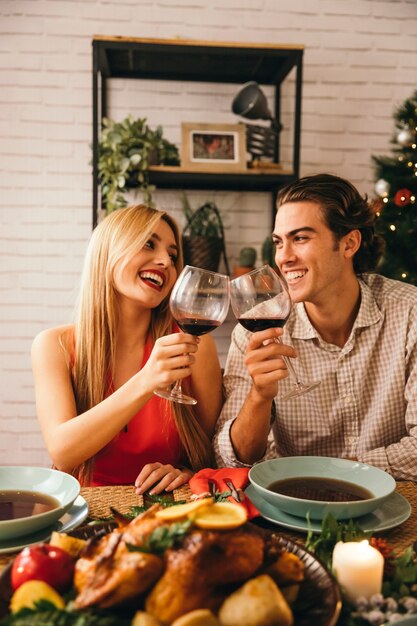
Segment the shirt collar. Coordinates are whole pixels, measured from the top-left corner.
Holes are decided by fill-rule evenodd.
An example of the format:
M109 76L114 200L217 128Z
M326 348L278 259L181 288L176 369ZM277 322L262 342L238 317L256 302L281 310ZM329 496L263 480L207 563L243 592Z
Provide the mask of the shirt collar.
M352 330L352 335L357 329L368 327L377 323L382 319L383 315L368 284L361 279L358 279L361 292L361 304L355 321ZM311 323L305 309L304 303L296 303L293 309L292 319L291 337L299 339L312 339L316 338L320 340L320 336Z

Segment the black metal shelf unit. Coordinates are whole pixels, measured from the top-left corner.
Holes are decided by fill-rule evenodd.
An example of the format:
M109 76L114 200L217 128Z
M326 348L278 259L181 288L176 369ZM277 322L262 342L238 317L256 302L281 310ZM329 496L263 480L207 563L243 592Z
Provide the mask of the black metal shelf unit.
M273 206L278 187L299 177L301 110L302 70L303 47L295 45L252 44L207 42L180 39L166 40L95 36L92 43L93 51L93 228L96 224L99 199L98 170L98 146L101 121L107 114L107 78L144 79L243 84L249 81L255 81L261 85L271 85L275 87L274 118L280 123L281 84L291 70L295 67L295 88L292 171L275 174L255 173L215 173L178 171L150 171L150 182L161 188L209 189L255 191L267 191L273 193ZM276 150L276 160L279 161L279 135Z

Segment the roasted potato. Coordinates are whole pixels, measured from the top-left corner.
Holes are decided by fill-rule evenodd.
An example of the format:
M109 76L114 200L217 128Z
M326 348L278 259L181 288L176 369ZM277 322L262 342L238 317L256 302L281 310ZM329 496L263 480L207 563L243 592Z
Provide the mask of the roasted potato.
M220 623L213 613L208 609L198 609L193 611L189 612L178 618L170 626L220 626Z
M86 544L86 540L70 536L70 535L53 531L49 542L51 546L52 545L58 547L67 552L74 558L78 558L80 555Z
M163 626L160 621L150 614L144 611L137 611L135 614L131 624L131 626Z
M293 626L293 614L288 604L272 578L267 575L261 575L248 581L239 589L226 598L219 610L219 616L222 626Z
M304 580L304 565L300 558L291 552L283 551L274 563L261 572L270 576L278 586L289 605L294 603L297 599L300 587L300 583Z
M297 599L299 594L300 586L299 584L296 584L292 585L288 585L283 587L279 587L279 589L289 605L292 606L295 602Z
M291 585L295 583L300 583L304 578L304 565L300 558L291 552L283 551L279 556L276 561L262 572L270 576L281 589L282 586Z

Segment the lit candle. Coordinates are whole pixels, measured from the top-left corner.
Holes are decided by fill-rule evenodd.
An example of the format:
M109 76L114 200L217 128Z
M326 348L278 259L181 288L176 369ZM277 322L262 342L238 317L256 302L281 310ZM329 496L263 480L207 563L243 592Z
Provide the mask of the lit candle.
M376 549L369 545L369 541L365 540L360 542L338 542L335 546L333 553L333 559L332 563L334 572L346 598L352 602L359 597L363 597L370 598L373 594L381 593L384 563L384 559L381 553Z

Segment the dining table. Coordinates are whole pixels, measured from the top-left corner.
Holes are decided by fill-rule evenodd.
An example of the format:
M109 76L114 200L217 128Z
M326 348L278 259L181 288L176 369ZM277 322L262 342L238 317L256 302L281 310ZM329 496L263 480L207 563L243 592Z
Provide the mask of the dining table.
M90 523L94 521L108 519L112 514L112 508L123 514L132 513L132 507L141 507L149 504L149 500L145 497L136 494L133 485L124 485L122 486L88 487L82 487L80 494L88 505L88 517L82 524ZM417 483L405 481L398 481L396 487L397 492L407 499L411 506L411 513L408 519L396 527L386 530L374 535L385 539L389 548L390 547L398 557L409 547L417 541ZM284 539L304 547L307 535L305 532L300 532L283 528L260 517L256 517L252 521L264 528L268 528L283 537ZM193 495L188 484L176 490L171 495L176 502L189 501ZM0 554L0 586L6 574L5 569L15 557L17 552L5 554Z
M124 485L122 486L88 487L82 487L80 493L89 505L88 520L96 520L108 518L111 514L111 506L121 513L129 513L132 507L144 505L143 495L136 495L133 485ZM396 554L400 555L417 540L417 483L409 481L397 481L396 490L407 499L411 506L411 513L409 518L397 527L378 533L380 537L384 538ZM304 545L306 538L306 533L299 532L285 528L259 518L259 522L263 527L268 528L282 535L286 538ZM174 501L189 501L193 495L188 484L174 491L173 495ZM0 572L9 562L15 558L16 553L0 554Z

